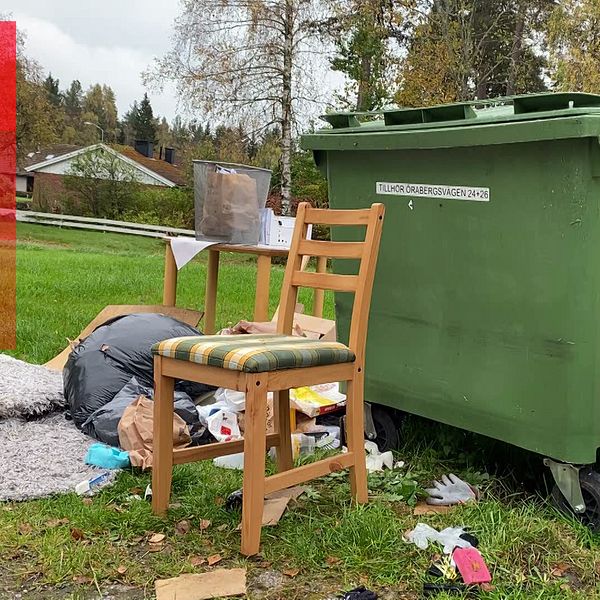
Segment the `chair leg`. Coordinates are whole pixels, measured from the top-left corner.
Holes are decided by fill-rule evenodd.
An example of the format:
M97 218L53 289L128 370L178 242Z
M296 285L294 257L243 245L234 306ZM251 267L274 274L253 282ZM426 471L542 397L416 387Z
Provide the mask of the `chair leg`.
M289 390L282 390L274 393L274 414L275 428L279 436L279 445L276 450L278 469L279 472L290 470L293 466L291 434Z
M164 514L167 510L170 498L173 461L173 425L174 379L162 375L160 357L156 356L154 363L154 391L153 432L152 481L152 509L155 514Z
M366 503L368 499L368 492L366 462L364 446L364 379L362 371L354 370L354 378L347 383L346 431L347 437L348 450L354 454L354 464L350 469L351 492L354 499L357 503Z
M243 502L242 511L241 553L247 556L255 555L259 552L264 500L266 439L266 420L267 386L265 377L247 377L245 412L244 453Z

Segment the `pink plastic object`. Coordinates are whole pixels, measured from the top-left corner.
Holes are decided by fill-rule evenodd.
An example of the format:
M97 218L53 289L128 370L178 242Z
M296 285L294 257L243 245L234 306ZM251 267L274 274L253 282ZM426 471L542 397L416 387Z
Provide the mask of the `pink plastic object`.
M478 584L491 582L492 578L486 565L480 553L474 548L456 548L453 553L453 558L465 584Z

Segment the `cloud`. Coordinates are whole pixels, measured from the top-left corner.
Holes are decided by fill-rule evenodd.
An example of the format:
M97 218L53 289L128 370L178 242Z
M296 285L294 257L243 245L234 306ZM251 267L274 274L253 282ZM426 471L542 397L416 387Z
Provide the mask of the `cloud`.
M154 57L146 48L138 48L120 43L98 43L98 35L94 36L96 43L85 43L77 39L56 24L46 19L35 17L15 11L13 15L17 22L17 26L26 33L25 53L40 62L46 72L51 72L53 76L59 78L61 89L66 88L73 79L79 79L84 89L96 83L106 83L115 91L118 110L120 115L127 111L132 103L142 97L145 91L140 74L151 62ZM164 93L148 93L155 113L166 117L171 121L177 112L175 92L172 88L165 88ZM163 23L167 37L170 23ZM88 28L93 24L93 19L88 15ZM97 23L94 31L98 32Z

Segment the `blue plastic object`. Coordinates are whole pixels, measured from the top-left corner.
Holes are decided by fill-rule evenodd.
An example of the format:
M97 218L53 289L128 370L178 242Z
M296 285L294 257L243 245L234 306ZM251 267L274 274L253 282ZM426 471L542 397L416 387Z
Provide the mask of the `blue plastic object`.
M122 469L130 466L130 461L128 452L118 450L117 448L112 447L99 443L94 443L88 450L85 460L87 464L109 469Z

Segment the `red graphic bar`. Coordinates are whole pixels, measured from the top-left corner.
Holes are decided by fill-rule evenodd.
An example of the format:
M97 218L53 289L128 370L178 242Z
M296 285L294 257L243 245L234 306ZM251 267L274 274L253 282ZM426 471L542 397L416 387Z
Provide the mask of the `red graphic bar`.
M16 143L16 23L11 21L0 21L0 350L15 349L16 345L16 156L17 152Z

